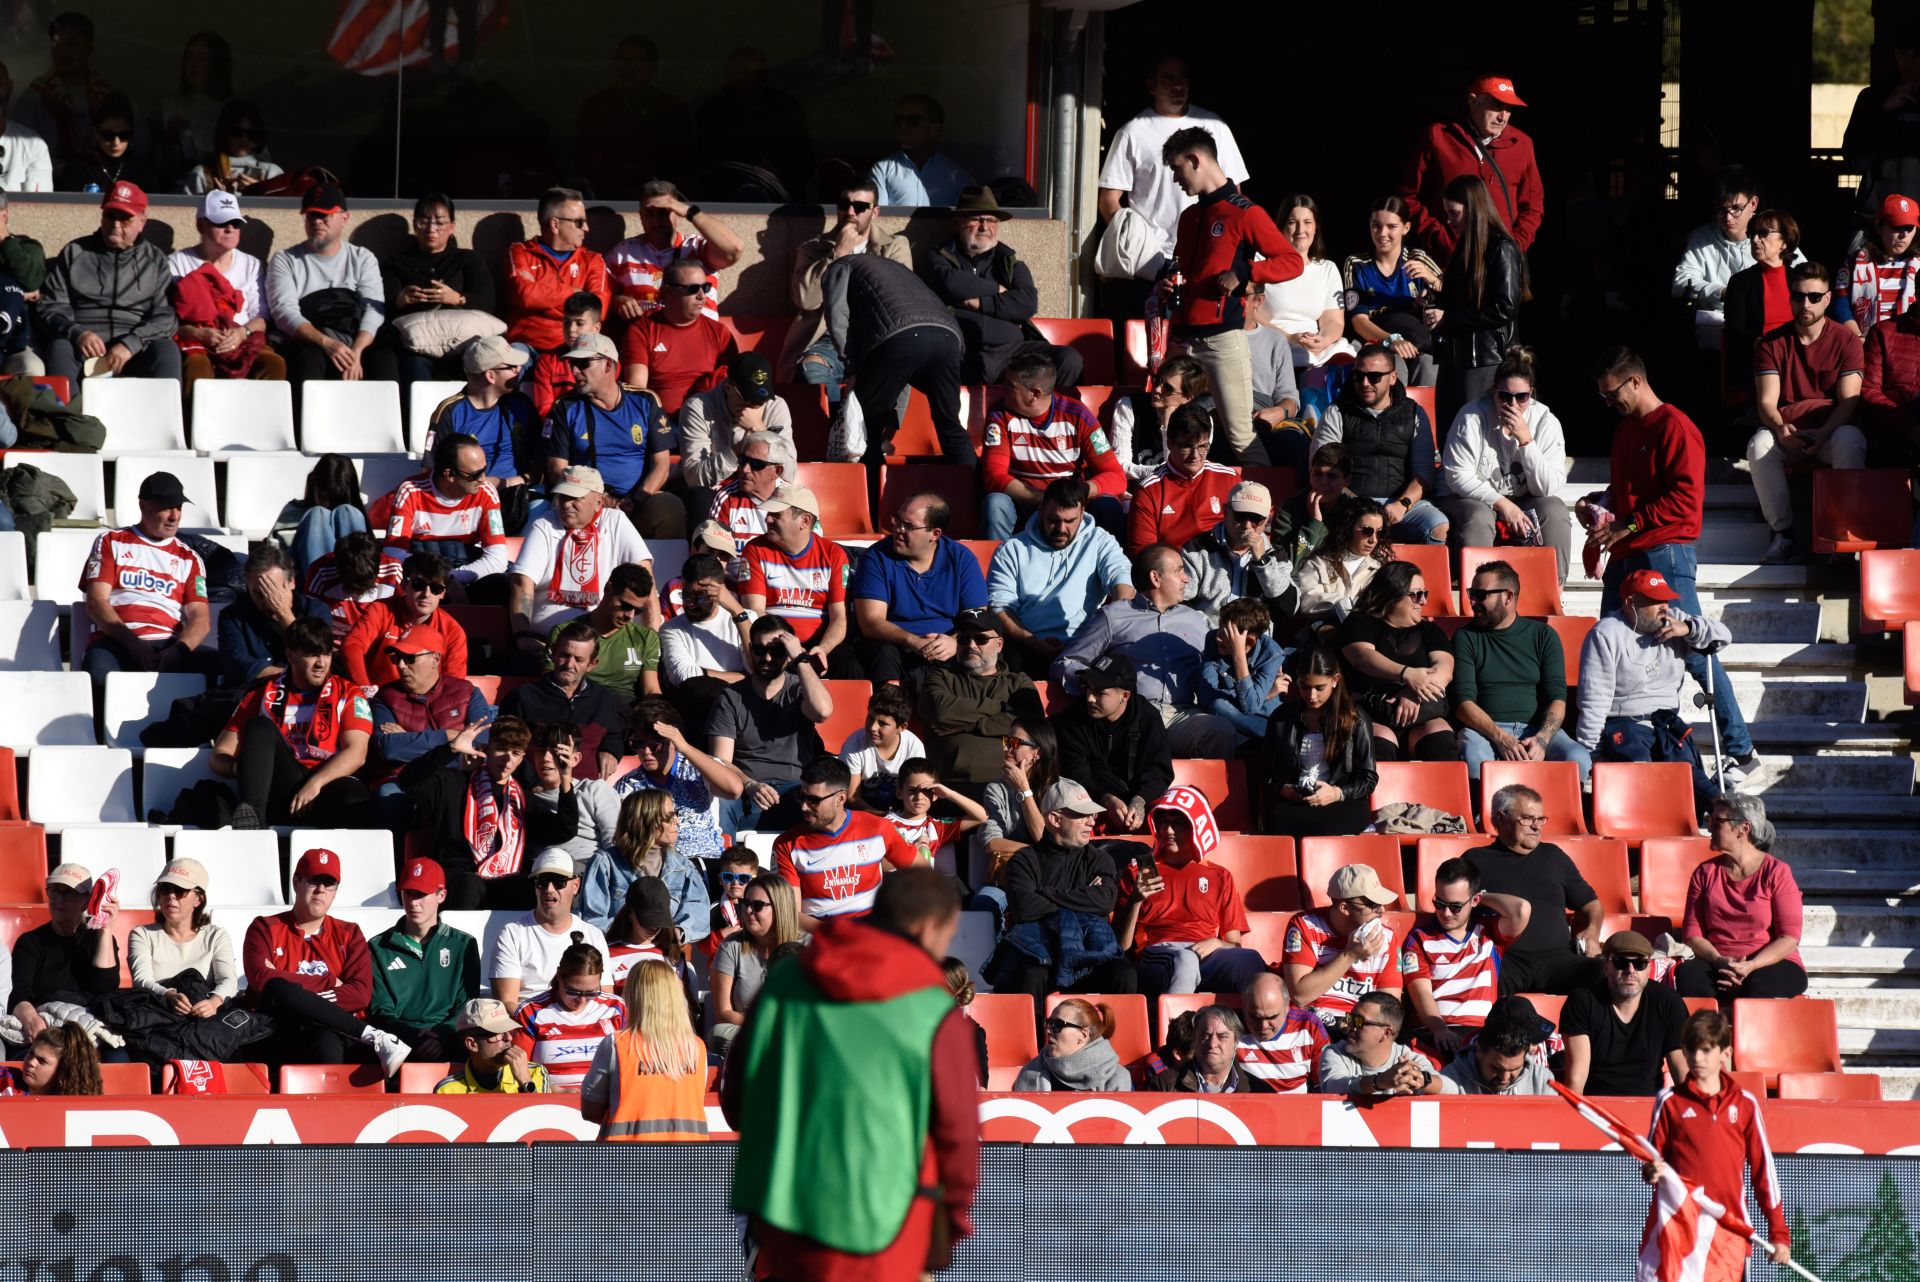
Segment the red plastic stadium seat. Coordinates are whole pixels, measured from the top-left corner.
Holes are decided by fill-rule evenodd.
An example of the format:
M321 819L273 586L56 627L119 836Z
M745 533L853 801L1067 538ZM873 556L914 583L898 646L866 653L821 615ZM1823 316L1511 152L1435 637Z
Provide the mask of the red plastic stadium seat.
M1565 679L1569 687L1577 687L1579 679L1579 665L1582 650L1586 637L1599 620L1589 617L1554 614L1546 616L1544 620L1558 635L1561 645L1564 663Z
M1815 1100L1866 1100L1877 1101L1882 1099L1882 1083L1877 1075L1866 1073L1852 1074L1837 1072L1781 1072L1778 1081L1778 1096L1782 1099Z
M1687 890L1694 871L1701 863L1716 857L1707 839L1698 837L1655 837L1641 842L1640 903L1642 912L1666 916L1677 925L1683 920Z
M1118 351L1119 360L1118 383L1128 390L1140 390L1146 387L1148 376L1149 347L1144 319L1135 318L1124 321Z
M400 1094L432 1094L439 1082L449 1075L450 1065L445 1062L409 1062L402 1064L398 1079L398 1089Z
M869 504L867 486L869 474L865 465L858 463L798 463L797 478L800 485L812 490L822 509L820 516L822 529L831 537L872 535L876 533Z
M1450 425L1441 425L1438 420L1437 399L1437 389L1433 387L1422 387L1406 386L1405 390L1409 398L1424 411L1430 424L1436 450L1437 451Z
M1175 759L1173 763L1174 783L1195 788L1207 797L1213 809L1217 824L1224 831L1244 832L1251 828L1250 790L1244 760L1223 761L1210 759Z
M1903 661L1905 700L1908 705L1920 705L1920 628L1904 629L1903 644Z
M1539 1015L1553 1023L1557 1028L1566 997L1562 995L1530 992L1519 994L1531 1003Z
M1812 551L1823 554L1863 552L1874 549L1898 549L1910 546L1915 516L1907 473L1902 469L1819 469L1813 480Z
M53 392L60 404L65 405L71 401L72 397L70 381L66 376L39 375L0 375L0 381L16 378L31 378L33 385L37 388L45 388Z
M40 824L23 822L0 822L0 903L19 904L36 904L46 902L45 884L49 869L44 829Z
M1199 1011L1213 1005L1222 1005L1238 1011L1243 1004L1239 994L1196 993L1167 993L1160 997L1155 1015L1153 1039L1156 1048L1166 1043L1168 1025L1181 1014Z
M1551 547L1506 547L1461 548L1458 553L1460 610L1464 613L1472 613L1467 593L1479 564L1490 561L1503 561L1512 566L1521 583L1516 609L1523 615L1558 615L1563 613L1556 555Z
M1499 789L1510 784L1525 784L1541 794L1547 820L1541 835L1548 838L1566 835L1584 835L1586 831L1577 766L1571 762L1509 762L1495 760L1482 765L1479 796L1484 832L1493 832L1489 800Z
M252 1062L236 1062L221 1064L225 1094L271 1094L269 1070L265 1064ZM172 1094L177 1072L170 1061L161 1067L160 1094Z
M1302 895L1308 906L1317 908L1329 906L1328 884L1334 873L1346 865L1361 863L1374 867L1383 886L1404 896L1405 890L1398 838L1385 834L1362 834L1353 836L1308 837L1301 840L1299 850Z
M1208 858L1230 874L1243 907L1250 911L1292 912L1301 907L1295 845L1292 837L1227 833L1222 835L1220 845Z
M988 1064L990 1076L997 1070L1010 1070L1015 1073L1038 1055L1037 1022L1032 999L1026 994L983 994L977 995L965 1012L986 1031Z
M1717 998L1707 997L1684 997L1682 1000L1686 1007L1689 1017L1700 1012L1718 1010L1719 1004Z
M1837 1008L1830 999L1798 997L1789 999L1736 999L1733 1003L1733 1052L1735 1065L1744 1072L1764 1072L1770 1090L1782 1072L1839 1072L1842 1068L1837 1035Z
M960 542L975 556L984 577L989 573L992 559L1000 544L997 540L975 539L961 539Z
M1280 911L1249 911L1247 915L1249 926L1242 939L1243 946L1253 949L1272 962L1278 962L1284 954L1284 938L1287 922L1293 913Z
M1635 843L1647 837L1698 835L1699 825L1693 797L1692 767L1684 762L1595 762L1592 775L1594 831L1600 835L1622 837Z
M286 1065L281 1066L279 1095L364 1093L368 1094L385 1094L385 1079L377 1066L372 1064Z
M914 460L939 460L942 456L929 403L924 394L917 389L910 389L907 407L893 438L887 462L906 462Z
M1076 389L1077 397L1096 418L1104 424L1108 421L1105 416L1105 411L1115 395L1116 389L1109 385L1085 384Z
M793 318L787 315L763 315L743 314L723 317L724 322L734 331L739 349L742 353L755 352L765 356L771 362L777 361L781 354Z
M497 707L501 696L500 685L503 677L496 675L482 675L470 673L466 679L482 696L489 704Z
M1434 617L1430 620L1444 633L1450 643L1458 632L1473 622L1472 617L1459 615L1441 615Z
M1052 993L1046 998L1046 1010L1049 1015L1062 1001L1076 997L1098 1006L1105 1004L1111 1011L1116 1024L1111 1040L1113 1048L1121 1063L1130 1069L1152 1052L1147 1005L1144 994L1074 994Z
M1450 575L1449 552L1443 544L1394 543L1392 548L1394 560L1410 562L1417 568L1429 595L1422 609L1423 618L1431 618L1454 614L1454 601Z
M1420 912L1431 912L1434 892L1434 883L1438 868L1450 859L1464 856L1470 851L1486 847L1488 843L1486 836L1476 834L1420 837L1416 847L1415 880L1412 889L1416 906Z
M865 680L834 679L823 681L833 701L833 714L817 726L826 753L837 755L847 737L863 728L866 720L866 712L872 691L871 683Z
M879 508L883 525L916 493L935 492L948 502L950 512L946 536L975 539L980 533L980 499L973 468L961 465L942 463L913 462L904 464L886 463L881 468Z
M108 1096L146 1096L152 1094L152 1084L149 1066L143 1063L122 1062L101 1064L102 1094Z
M1860 558L1860 625L1863 630L1875 632L1902 628L1907 622L1920 618L1920 549L1885 549L1864 551Z
M22 815L18 786L17 761L13 748L0 748L0 821L19 821Z
M1080 383L1085 384L1110 386L1115 383L1115 347L1111 321L1103 318L1081 318L1077 319L1034 317L1032 323L1049 343L1073 348L1081 357L1083 368Z
M1555 842L1565 852L1594 891L1605 913L1633 914L1627 842L1611 837L1559 837Z
M1378 780L1369 806L1374 812L1392 803L1412 802L1430 806L1455 815L1470 825L1472 817L1471 798L1467 768L1464 762L1396 762L1378 763Z
M11 952L19 936L49 920L49 909L43 904L0 905L0 946Z

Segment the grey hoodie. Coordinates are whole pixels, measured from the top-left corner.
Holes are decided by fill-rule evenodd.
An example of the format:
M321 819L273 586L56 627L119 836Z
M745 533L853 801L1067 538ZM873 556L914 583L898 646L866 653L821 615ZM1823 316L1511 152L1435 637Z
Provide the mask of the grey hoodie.
M68 243L48 272L36 311L38 321L50 334L70 341L90 330L108 344L118 342L136 356L150 344L170 340L178 325L168 294L172 278L162 249L143 239L122 253L107 249L98 231Z
M1671 616L1689 627L1687 638L1659 644L1634 629L1630 611L1624 608L1598 622L1585 640L1580 659L1579 716L1575 739L1590 749L1597 745L1608 716L1647 717L1659 709L1679 710L1682 684L1688 678L1684 660L1687 652L1731 640L1728 629L1720 622L1670 609Z
M1023 1068L1017 1076L1013 1088L1014 1092L1049 1092L1056 1089L1055 1080L1059 1081L1065 1089L1095 1092L1131 1092L1131 1077L1107 1039L1097 1036L1085 1046L1065 1056L1040 1055Z

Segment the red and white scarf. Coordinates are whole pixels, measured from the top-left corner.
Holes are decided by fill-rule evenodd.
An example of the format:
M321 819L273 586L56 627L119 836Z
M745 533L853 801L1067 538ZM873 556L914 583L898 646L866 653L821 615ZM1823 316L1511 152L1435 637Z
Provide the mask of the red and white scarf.
M575 531L562 527L560 540L556 548L554 573L548 589L548 600L553 603L591 608L598 603L602 594L599 548L600 524L604 509L583 529Z
M517 782L509 777L505 787L507 803L503 811L497 806L494 782L484 767L474 771L469 784L464 812L464 834L469 843L477 873L482 879L491 880L513 875L519 871L524 857L524 793Z

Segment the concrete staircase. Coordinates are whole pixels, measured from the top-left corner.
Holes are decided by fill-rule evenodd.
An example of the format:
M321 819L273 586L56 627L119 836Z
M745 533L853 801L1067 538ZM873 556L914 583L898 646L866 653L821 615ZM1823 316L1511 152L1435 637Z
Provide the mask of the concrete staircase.
M1802 952L1810 973L1810 995L1836 1000L1846 1069L1880 1075L1886 1099L1920 1097L1920 797L1916 797L1911 728L1904 706L1899 648L1890 640L1856 633L1858 573L1856 564L1769 566L1756 563L1770 538L1742 464L1710 460L1698 584L1704 610L1727 624L1735 640L1721 658L1765 762L1742 787L1763 797L1780 833L1775 853L1792 866L1806 901ZM1569 612L1597 616L1600 588L1576 568L1563 596ZM1574 494L1589 492L1605 484L1606 460L1582 458L1571 465ZM1705 745L1712 743L1705 712L1689 709Z

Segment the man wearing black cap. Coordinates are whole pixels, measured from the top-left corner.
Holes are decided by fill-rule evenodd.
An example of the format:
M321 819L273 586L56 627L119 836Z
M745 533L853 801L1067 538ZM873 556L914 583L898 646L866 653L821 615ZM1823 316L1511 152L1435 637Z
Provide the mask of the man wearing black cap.
M344 237L349 219L344 193L333 183L318 183L308 188L300 204L307 240L273 256L267 271L266 298L277 344L286 360L289 380L299 384L309 379L397 379L397 360L390 350L372 347L384 318L385 296L379 266L371 251L348 243Z
M791 443L793 430L791 412L784 398L775 391L772 367L766 358L755 351L735 357L721 385L687 396L679 412L680 473L689 491L709 491L705 502L693 509L704 519L711 504L711 492L738 470L738 446L753 432L764 431L784 435Z
M93 631L82 664L93 681L96 708L103 708L106 674L116 671L174 671L196 667L191 653L207 635L211 625L203 561L193 550L176 538L186 498L180 480L169 472L155 472L143 479L138 494L141 520L132 526L99 535L81 576L82 606ZM217 669L217 656L210 656L209 670Z
M1099 656L1079 673L1083 693L1056 722L1061 754L1061 775L1082 781L1105 811L1104 827L1107 832L1136 832L1145 830L1149 802L1161 796L1173 783L1172 759L1166 731L1158 712L1138 699L1135 665L1124 655L1110 653Z
M1485 1024L1468 1045L1438 1075L1454 1089L1446 1092L1473 1095L1550 1095L1552 1076L1542 1055L1533 1048L1548 1040L1554 1030L1525 997L1514 995L1495 1002Z
M76 386L84 364L99 360L103 371L130 376L180 379L182 366L178 347L171 341L178 322L167 293L172 280L163 250L141 237L147 222L147 194L131 182L115 182L103 197L99 230L68 243L50 267L34 312L45 343L41 354L49 375L69 378Z
M621 348L627 385L653 390L669 415L677 414L688 395L715 386L716 371L729 367L740 355L733 333L725 324L703 313L710 287L703 264L696 258L675 259L664 270L659 309L629 324L622 337Z
M926 730L926 753L945 781L963 780L980 786L1002 777L1005 755L1002 741L1018 719L1044 716L1037 689L1030 677L1002 666L1005 640L995 612L985 609L962 610L953 620L953 658L926 671L917 704Z
M1077 387L1082 373L1082 359L1072 348L1048 344L1030 322L1038 310L1038 292L1030 271L1011 247L1000 243L1000 224L1012 215L1000 208L992 192L974 185L962 191L953 214L954 237L928 260L923 274L941 299L952 309L966 345L961 375L966 383L999 384L1009 361L1028 350L1046 352L1056 365L1058 386Z

